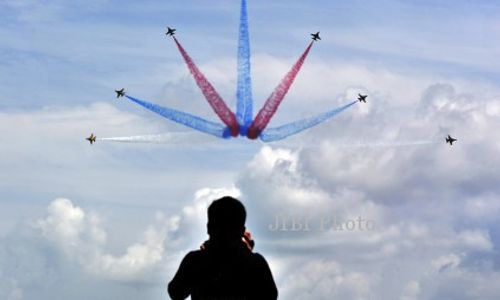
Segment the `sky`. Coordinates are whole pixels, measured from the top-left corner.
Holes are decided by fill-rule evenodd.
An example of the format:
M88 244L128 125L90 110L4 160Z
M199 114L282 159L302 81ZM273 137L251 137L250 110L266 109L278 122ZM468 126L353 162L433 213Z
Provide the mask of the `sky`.
M173 42L164 35L166 25L177 28L177 37L227 103L234 108L236 95L236 60L240 1L66 1L2 0L0 10L0 299L166 299L166 286L184 255L206 240L206 209L212 200L225 195L237 196L245 204L248 214L247 226L256 240L256 251L265 256L275 277L281 299L497 299L500 295L500 189L497 183L500 176L500 83L500 5L493 1L322 1L276 1L248 0L254 102L259 108L308 44L311 32L321 31L322 40L316 44L270 126L277 126L325 111L354 100L358 92L369 94L367 104L360 103L327 122L276 144L242 139L219 140L172 123L130 102L115 99L114 89L123 87L136 97L217 121L189 73ZM98 140L92 147L84 139L92 132L100 138L161 134L169 143L116 143ZM448 133L459 140L451 147L443 141Z

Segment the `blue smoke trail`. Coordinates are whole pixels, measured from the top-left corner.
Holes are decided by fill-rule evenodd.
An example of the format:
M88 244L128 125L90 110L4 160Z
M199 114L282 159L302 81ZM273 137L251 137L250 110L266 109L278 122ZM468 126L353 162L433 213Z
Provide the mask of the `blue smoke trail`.
M263 131L259 136L262 141L266 142L270 142L277 141L283 139L319 124L331 118L345 110L356 103L358 102L353 100L353 102L338 108L326 112L310 118L304 119L274 128L270 128Z
M199 131L221 138L230 138L230 133L229 129L221 124L209 121L196 116L169 108L164 107L154 104L126 95L124 96L134 102L168 119L186 126Z
M253 117L251 82L251 79L250 49L248 23L246 0L242 0L241 5L239 37L237 65L238 70L237 89L237 111L236 113L238 122L240 125L240 135L246 136L247 128L251 125Z

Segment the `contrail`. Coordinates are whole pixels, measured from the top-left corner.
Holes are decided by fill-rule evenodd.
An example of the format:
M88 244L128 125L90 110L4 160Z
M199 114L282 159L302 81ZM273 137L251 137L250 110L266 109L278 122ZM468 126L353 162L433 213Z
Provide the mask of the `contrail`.
M237 101L236 114L238 122L240 126L240 134L245 135L248 128L251 124L253 117L253 103L251 85L251 77L250 48L248 22L246 0L242 0L241 5L238 52L237 59L237 69L238 73L237 82Z
M235 115L228 107L224 101L214 88L195 64L191 58L185 50L174 35L173 38L190 71L194 78L198 86L201 90L206 99L214 111L222 121L225 124L230 128L231 134L233 136L237 136L239 133L238 123Z
M272 142L276 141L281 140L290 136L298 133L304 130L308 129L328 120L342 112L356 103L358 102L353 100L353 102L338 108L325 112L313 117L301 120L278 127L274 128L270 128L263 131L260 135L260 139L265 142Z
M252 124L248 130L247 136L251 139L257 138L260 134L266 127L277 110L292 84L296 76L300 70L314 42L311 42L303 53L291 69L285 76L280 83L266 101L264 105L258 113L255 118Z
M160 106L156 104L151 103L126 95L125 97L149 110L150 110L168 119L186 126L202 132L207 133L220 138L228 138L230 134L229 133L227 128L221 124L209 121L193 115L183 112L169 108Z

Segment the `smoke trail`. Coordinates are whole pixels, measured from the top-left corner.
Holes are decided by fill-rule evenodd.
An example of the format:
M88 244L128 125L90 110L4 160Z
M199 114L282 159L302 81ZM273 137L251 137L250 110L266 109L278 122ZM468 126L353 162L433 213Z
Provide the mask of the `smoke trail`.
M253 139L257 138L260 134L265 128L268 124L275 112L277 111L278 107L284 98L305 60L313 44L312 41L303 53L298 60L269 97L262 108L259 112L248 130L247 138Z
M438 141L429 140L411 141L376 142L360 141L323 141L319 143L315 143L305 142L302 140L296 140L292 142L288 141L280 140L279 140L266 144L275 147L306 150L311 150L318 149L325 145L331 145L340 148L348 148L346 149L355 148L384 148L403 147L422 146L441 143Z
M238 124L236 117L232 111L228 108L224 101L194 63L190 56L187 53L178 41L174 35L173 38L177 46L197 84L214 111L219 117L225 125L226 124L230 129L231 136L237 136L239 131Z
M225 127L221 124L209 121L196 116L169 108L164 107L141 100L135 98L127 95L124 96L134 102L168 119L181 124L202 132L207 133L220 138L228 138L230 134L229 129Z
M372 148L397 147L414 146L434 144L440 143L438 141L428 140L421 140L419 141L402 141L374 142L366 142L362 141L345 143L338 144L339 147L356 148Z
M322 113L316 116L294 122L274 128L270 128L263 131L260 135L260 139L265 142L270 142L277 141L283 139L319 124L331 118L345 110L356 103L358 101L354 101L350 103L341 107Z
M174 133L156 134L146 135L126 136L118 137L114 137L98 138L98 140L103 141L113 142L128 143L142 143L161 144L166 143L170 144L199 143L209 143L213 142L213 138L207 138L209 137L203 138L198 134L192 133L176 132Z
M238 122L240 126L240 134L245 135L248 128L251 124L253 116L253 103L251 87L251 78L250 74L251 70L250 57L250 52L249 33L246 0L242 0L241 5L239 37L237 65L238 70L237 89L237 111L236 113Z

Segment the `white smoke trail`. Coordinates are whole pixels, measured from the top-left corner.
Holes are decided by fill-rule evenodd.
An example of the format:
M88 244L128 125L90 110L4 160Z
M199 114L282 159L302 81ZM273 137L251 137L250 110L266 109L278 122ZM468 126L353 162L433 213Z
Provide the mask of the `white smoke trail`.
M284 142L283 141L267 143L247 140L223 140L207 135L199 134L195 132L174 132L170 133L143 135L97 138L98 141L124 143L166 144L175 145L198 145L221 146L228 147L228 141L231 146L250 146L247 144L261 145L266 145L278 147L308 149L320 147L323 143L310 144L297 141L296 143ZM370 141L329 141L328 144L343 148L383 148L400 147L421 146L440 143L434 140L420 140L416 141Z
M144 135L129 136L115 137L109 137L99 138L96 140L109 142L130 143L138 143L161 144L198 144L213 143L217 141L218 139L205 135L195 133L181 132L175 132L171 133L158 134Z
M395 147L416 146L434 144L438 143L438 141L426 140L422 140L418 141L397 141L375 142L367 142L361 141L352 143L341 143L337 145L340 147L356 148L358 147L363 148L361 147L372 148Z
M374 141L370 142L366 141L354 141L356 142L342 141L337 142L335 141L330 141L327 143L336 147L345 148L385 148L400 147L421 146L440 143L439 141L431 140L420 140L418 141L388 141L378 142ZM298 142L294 143L286 142L273 142L266 144L273 146L291 148L300 148L304 149L319 148L324 143L309 144L311 143L302 143Z

